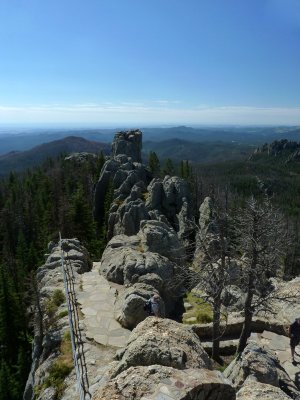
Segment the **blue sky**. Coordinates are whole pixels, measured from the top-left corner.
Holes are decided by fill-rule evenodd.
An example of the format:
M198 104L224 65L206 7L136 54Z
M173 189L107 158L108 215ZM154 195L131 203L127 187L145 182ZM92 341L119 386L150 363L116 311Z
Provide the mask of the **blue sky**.
M47 123L104 125L211 124L285 124L300 125L300 0L86 0L1 0L0 5L0 123L39 124Z

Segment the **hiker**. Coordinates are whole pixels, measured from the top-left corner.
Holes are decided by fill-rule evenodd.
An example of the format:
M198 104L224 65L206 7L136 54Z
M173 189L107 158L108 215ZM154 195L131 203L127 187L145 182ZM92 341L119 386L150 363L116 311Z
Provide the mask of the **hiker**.
M148 312L151 317L151 315L154 316L159 317L161 316L160 307L160 296L157 294L151 294L151 296L149 300L148 299L144 305L144 310Z
M292 362L295 362L294 356L295 354L295 348L300 342L300 318L296 318L294 322L290 325L289 330L290 343L292 359Z
M161 316L160 309L160 303L159 305L160 300L160 296L157 294L153 294L150 299L151 305L151 315L155 315L153 316L159 317Z

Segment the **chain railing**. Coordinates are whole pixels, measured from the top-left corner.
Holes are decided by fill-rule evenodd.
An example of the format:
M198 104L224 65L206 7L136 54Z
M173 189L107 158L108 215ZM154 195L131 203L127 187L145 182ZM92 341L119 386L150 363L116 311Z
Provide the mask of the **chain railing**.
M72 347L73 358L76 374L78 390L80 396L80 400L91 400L91 395L89 392L89 386L86 362L84 352L83 342L79 322L79 318L75 286L75 278L72 264L68 256L68 252L63 250L61 234L60 235L61 265L64 282L69 321L70 335Z

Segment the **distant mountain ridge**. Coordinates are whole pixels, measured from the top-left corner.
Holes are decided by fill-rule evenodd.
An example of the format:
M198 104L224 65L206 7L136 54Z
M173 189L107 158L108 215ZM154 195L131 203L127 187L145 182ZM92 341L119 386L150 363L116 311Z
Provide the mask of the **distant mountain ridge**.
M153 128L145 127L140 129L143 133L143 142L148 141L160 142L172 139L178 139L196 142L212 142L216 141L229 142L234 142L258 146L264 143L282 139L295 140L300 140L300 127L295 126L291 127L200 127L176 126L174 127L157 127ZM82 137L90 141L110 143L115 133L123 129L97 129L93 128L79 129L50 129L16 130L2 130L0 125L0 155L12 151L24 151L43 143L61 139L68 136Z
M48 143L44 143L26 151L12 151L6 154L0 156L0 176L6 175L11 171L19 172L28 168L38 165L49 157L56 157L61 154L65 153L66 154L81 152L96 153L100 153L101 151L105 154L110 154L110 144L92 141L89 141L83 138L74 136L70 136L63 139L53 141Z

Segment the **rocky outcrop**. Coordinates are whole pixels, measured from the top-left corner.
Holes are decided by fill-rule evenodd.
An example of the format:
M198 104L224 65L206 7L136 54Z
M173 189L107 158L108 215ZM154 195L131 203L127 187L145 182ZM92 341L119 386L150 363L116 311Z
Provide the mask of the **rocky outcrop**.
M49 247L50 254L47 258L46 263L37 270L37 282L36 295L37 305L34 317L34 333L32 357L32 366L26 386L24 394L24 400L32 400L35 396L35 392L39 392L39 400L54 400L56 397L56 389L50 386L46 389L43 384L49 376L51 368L57 360L60 355L60 347L65 334L69 329L66 301L65 299L63 277L61 269L61 258L60 247L52 242ZM75 282L79 283L79 275L90 270L91 264L87 250L83 247L77 239L66 239L62 241L62 247L66 262L71 264L74 272Z
M181 280L176 279L176 273L178 265L183 258L181 245L176 234L170 226L158 221L142 221L140 230L138 234L132 236L120 235L114 236L108 244L102 256L101 269L101 273L109 280L116 283L129 286L118 300L120 307L116 318L124 327L132 329L147 316L143 308L144 302L154 293L159 293L161 297L161 309L162 315L177 317L183 311L181 297L184 290L182 286Z
M218 230L217 228L216 221L216 212L213 203L212 199L210 197L206 197L200 206L199 211L199 234L201 238L205 239L208 233L209 234L216 234Z
M235 390L230 386L230 382L225 379L220 372L203 369L193 369L179 370L169 367L157 365L145 366L132 367L111 380L94 394L91 400L109 400L113 399L126 400L138 399L143 400L174 399L179 400L211 400L215 399L230 400L235 400Z
M112 157L115 158L119 155L126 155L131 158L133 162L141 163L142 134L143 133L139 130L133 130L129 131L122 131L117 133L112 144Z
M212 200L210 197L206 197L201 205L200 204L199 213L198 230L196 234L196 245L194 257L195 262L199 265L205 265L205 263L214 261L218 259L218 254L220 254L220 242L218 234L218 229L216 213L214 205Z
M95 192L94 211L95 219L100 222L103 220L105 211L105 202L107 193L112 192L113 201L109 213L109 219L107 236L109 238L117 234L130 232L130 234L137 233L139 226L140 219L138 217L142 211L138 210L131 212L131 216L137 221L128 227L126 223L130 222L129 215L132 201L135 208L139 207L143 208L143 193L146 192L146 188L152 178L151 174L146 167L139 163L133 162L130 158L125 155L119 155L112 159L108 159L105 163L102 169L99 180L96 186ZM140 218L148 218L144 211ZM132 232L132 226L136 227L135 232ZM131 197L127 198L132 193Z
M224 372L224 375L233 382L233 386L238 389L242 387L246 379L253 379L261 383L271 385L280 388L288 395L292 397L298 395L298 391L295 385L291 380L286 372L280 364L274 353L266 347L263 348L255 343L251 342L247 346L239 358L238 356L227 368Z
M257 148L249 158L251 160L255 160L261 156L276 157L283 157L283 161L286 163L292 161L298 161L300 158L300 142L290 141L286 139L281 140L276 140L270 144L266 143L262 146Z
M270 278L270 284L276 289L276 295L272 296L275 297L269 301L268 307L268 311L264 313L262 312L260 313L266 317L264 318L272 319L275 314L276 316L277 323L283 326L288 326L296 318L300 315L300 306L299 302L300 290L300 276L290 281L283 281L277 278Z
M154 317L148 317L135 328L130 336L125 350L118 365L116 367L112 375L115 376L132 366L142 366L158 364L178 369L197 368L201 368L212 369L212 364L207 354L204 350L199 339L189 327L168 319L162 319Z
M166 176L163 180L157 178L152 180L151 184L147 188L148 195L147 193L146 207L152 219L157 219L170 224L178 235L179 239L184 240L189 238L193 230L192 223L193 219L191 203L191 195L186 181L183 178Z
M292 398L287 395L279 388L268 384L264 384L259 382L252 379L249 379L241 389L237 392L236 399L239 400L289 400Z
M83 152L76 152L78 153L73 153L65 158L65 161L70 161L79 164L83 164L87 162L88 161L94 161L97 159L97 155L93 153Z
M147 311L144 310L144 305L147 300L154 294L159 294L159 291L155 289L151 281L151 284L143 283L137 283L125 289L124 291L118 298L116 305L115 319L125 328L132 329L135 327L149 315ZM166 314L165 309L165 304L162 298L160 298L159 303L160 310L160 314L163 318Z

